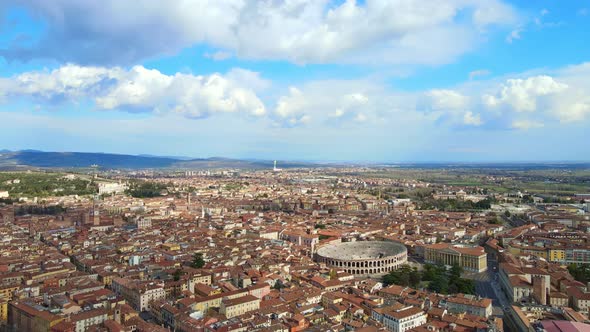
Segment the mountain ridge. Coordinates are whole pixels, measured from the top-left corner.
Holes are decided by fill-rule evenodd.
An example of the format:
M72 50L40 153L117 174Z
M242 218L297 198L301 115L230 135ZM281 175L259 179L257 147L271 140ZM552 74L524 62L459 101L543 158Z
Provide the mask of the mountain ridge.
M243 168L260 169L273 167L273 162L264 160L245 160L220 157L200 158L154 156L150 155L135 155L108 153L78 152L52 152L25 150L19 151L11 151L3 150L0 154L0 167L6 168L11 167L68 168L87 168L91 167L131 169L169 168L188 169L211 168ZM312 163L296 162L282 162L281 167L285 168L318 166Z

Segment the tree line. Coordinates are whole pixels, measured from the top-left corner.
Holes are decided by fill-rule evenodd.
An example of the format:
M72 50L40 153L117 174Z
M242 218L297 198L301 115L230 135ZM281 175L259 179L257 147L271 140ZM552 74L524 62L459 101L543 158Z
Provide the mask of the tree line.
M133 197L140 198L145 198L158 197L162 196L162 192L167 189L166 185L154 182L144 181L132 181L129 186L125 193Z
M449 269L442 265L425 264L423 271L419 271L416 267L411 267L405 264L396 270L391 272L383 277L383 283L386 285L396 284L402 286L408 286L414 288L421 288L420 285L433 292L444 294L454 294L458 293L469 294L475 294L475 284L473 280L461 278L461 274L463 271L462 267L456 264Z

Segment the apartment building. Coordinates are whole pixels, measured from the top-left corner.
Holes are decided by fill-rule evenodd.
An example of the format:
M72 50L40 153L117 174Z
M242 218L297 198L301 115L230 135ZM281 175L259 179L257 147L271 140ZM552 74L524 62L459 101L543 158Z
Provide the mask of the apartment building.
M427 317L426 313L419 308L410 306L396 311L384 313L383 318L383 323L389 331L396 332L404 332L424 324L426 323Z
M162 300L166 298L166 292L164 286L164 284L151 281L147 282L138 281L119 278L113 278L112 285L113 291L120 295L136 310L143 311L150 309L151 302L158 300Z
M220 313L225 315L228 319L237 316L256 310L260 309L260 299L252 295L247 295L242 297L232 299L226 298L222 300L220 308Z
M461 295L457 295L459 296L450 297L446 299L447 308L449 312L458 313L466 313L483 317L487 318L492 315L492 299L483 298L483 299L472 296L469 297Z

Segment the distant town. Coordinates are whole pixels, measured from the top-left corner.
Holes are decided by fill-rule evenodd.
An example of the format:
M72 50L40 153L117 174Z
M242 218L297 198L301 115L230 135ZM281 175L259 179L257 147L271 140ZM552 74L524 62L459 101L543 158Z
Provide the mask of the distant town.
M79 170L35 169L0 172L0 322L2 331L419 331L534 331L556 324L575 326L590 321L590 241L590 172L582 169L521 169L353 167L295 168L283 169L276 161L270 169L123 170L94 167Z

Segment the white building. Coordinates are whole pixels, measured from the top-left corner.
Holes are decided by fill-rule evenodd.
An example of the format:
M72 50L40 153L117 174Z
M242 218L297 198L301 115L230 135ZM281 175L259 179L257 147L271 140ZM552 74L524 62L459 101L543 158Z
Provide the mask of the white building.
M122 296L135 310L142 311L146 311L150 309L150 304L154 301L166 299L166 293L163 283L158 283L151 281L142 281L130 280L114 277L111 286L114 292Z
M245 314L245 313L258 310L260 307L260 299L252 295L248 295L232 299L227 298L222 300L220 308L220 313L226 316L228 319L237 316Z
M106 310L101 308L102 309L96 309L88 311L84 311L70 316L71 322L75 323L75 332L84 332L88 330L92 326L96 326L102 323L108 319L108 316Z
M382 317L383 321L383 325L390 331L395 332L404 332L427 323L427 316L425 312L421 309L417 307L410 306L397 310L390 310L383 313Z
M137 217L136 224L138 229L144 229L151 228L152 224L152 222L151 218L149 218L139 217L138 219Z
M447 307L450 312L459 313L467 313L487 318L492 315L492 300L487 298L478 298L471 296L462 295L458 295L453 297L447 298Z
M9 192L7 191L0 191L0 198L8 198L9 196Z
M119 193L123 193L127 188L127 184L117 183L98 183L98 190L100 195L105 194Z

